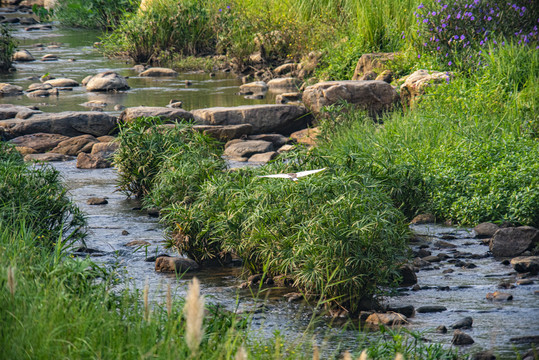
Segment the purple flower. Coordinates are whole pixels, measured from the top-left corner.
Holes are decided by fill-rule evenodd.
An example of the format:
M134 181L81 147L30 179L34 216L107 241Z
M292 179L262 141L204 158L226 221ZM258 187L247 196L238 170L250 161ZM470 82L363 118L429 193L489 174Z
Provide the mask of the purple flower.
M227 9L230 9L231 8L230 5L227 5Z
M424 6L422 2L418 7L418 9L424 8Z
M490 16L488 16L487 21L491 21L492 19L492 17Z
M470 20L473 20L471 21L475 20L475 17L474 16L471 16Z
M439 45L436 49L438 52L440 50L440 46Z
M442 23L442 28L446 28L447 26L448 25L444 23L443 25Z
M460 38L459 37L458 35L454 35L454 39L456 40Z
M419 55L418 53L418 59L422 58L421 57L420 53Z
M450 67L452 65L452 61L449 61L448 64Z
M428 23L428 19L424 19L423 22L424 23Z
M222 9L221 8L217 11L222 12Z
M463 36L462 34L460 37L460 40L464 40L465 38L464 34Z

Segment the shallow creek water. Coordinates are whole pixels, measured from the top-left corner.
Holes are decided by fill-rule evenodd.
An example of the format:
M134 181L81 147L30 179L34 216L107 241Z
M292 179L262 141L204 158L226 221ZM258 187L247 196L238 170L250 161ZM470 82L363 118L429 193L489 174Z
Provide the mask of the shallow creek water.
M414 250L427 246L434 256L442 251L450 256L447 260L422 270L418 274L419 291L404 289L384 302L389 305L412 305L417 308L426 305L442 305L448 308L445 312L418 314L409 319L408 329L424 332L425 339L450 346L452 335L451 323L470 315L474 321L472 330L465 330L475 339L475 344L462 348L466 353L492 348L499 358L515 358L515 349L525 349L530 346L511 343L510 338L521 336L539 335L539 297L535 292L539 290L539 282L536 276L533 284L505 290L513 295L515 300L503 303L486 301L485 294L498 290L498 284L502 281L516 282L516 272L486 254L489 248L474 238L471 230L449 227L420 225L411 227L420 241L411 245ZM165 79L140 78L125 62L103 58L92 46L99 34L86 30L60 29L26 32L23 26L15 26L14 36L19 40L19 49L27 49L38 59L49 52L61 58L56 62L16 63L17 72L0 76L0 82L8 82L26 87L37 80L27 79L49 73L57 78L65 77L80 81L88 75L108 70L114 70L129 78L130 91L111 94L87 93L82 87L60 93L59 97L29 98L25 96L0 98L0 103L38 105L42 111L54 112L85 109L79 104L92 100L102 100L109 104L104 110L113 113L113 105L134 106L164 106L172 99L182 100L187 110L213 106L230 106L273 102L271 95L263 100L248 100L236 94L241 83L233 74L217 73L215 78L203 73L180 74L177 78ZM139 204L116 191L116 173L114 169L81 170L72 161L53 164L61 173L73 199L88 216L89 230L87 246L101 252L94 260L110 265L118 264L124 271L130 287L141 289L148 280L154 302L162 302L168 282L172 284L178 297L184 294L191 274L179 277L154 272L154 263L145 261L148 256L166 252L163 247L164 233L157 220L138 210ZM301 304L291 304L282 299L283 292L275 291L261 295L262 300L255 300L250 290L239 290L241 268L225 268L205 270L196 273L202 284L202 291L210 302L220 304L229 310L248 311L256 310L253 316L253 328L266 336L278 331L290 339L299 337L308 324L312 314L309 308ZM358 332L330 326L329 319L316 328L320 340L330 338L326 345L329 352L340 342L344 343L343 348L353 349L357 347ZM466 263L473 263L476 268L464 268L448 261L453 258L454 249L436 249L433 243L442 239L458 246L456 250L462 253L458 258ZM107 197L109 204L102 206L90 206L85 203L89 197ZM150 243L148 247L136 248L124 246L132 240L143 240ZM449 329L448 334L437 334L434 329L443 324ZM441 272L450 268L456 271L448 275ZM35 48L36 43L43 43L43 49ZM192 80L192 85L187 87L184 80ZM51 44L59 44L59 47L47 48ZM121 235L125 229L129 234Z

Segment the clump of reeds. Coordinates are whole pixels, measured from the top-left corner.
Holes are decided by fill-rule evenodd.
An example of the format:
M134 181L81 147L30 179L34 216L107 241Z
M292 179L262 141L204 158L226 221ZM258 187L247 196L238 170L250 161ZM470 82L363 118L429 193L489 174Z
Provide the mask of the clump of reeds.
M185 340L191 352L192 357L196 356L202 339L203 333L202 325L204 316L204 297L200 293L200 284L197 278L195 276L189 286L188 293L185 300L184 313L186 324Z
M241 346L236 353L235 358L235 360L246 360L248 359L246 350L245 349L243 346Z

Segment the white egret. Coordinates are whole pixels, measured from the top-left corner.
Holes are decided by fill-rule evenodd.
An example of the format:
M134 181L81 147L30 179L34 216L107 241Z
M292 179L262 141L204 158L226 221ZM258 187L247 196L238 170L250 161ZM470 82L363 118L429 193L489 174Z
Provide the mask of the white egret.
M257 177L264 178L285 178L289 179L293 181L298 181L298 178L306 176L320 172L326 169L327 168L323 168L321 169L311 170L299 172L297 173L277 174L259 176Z

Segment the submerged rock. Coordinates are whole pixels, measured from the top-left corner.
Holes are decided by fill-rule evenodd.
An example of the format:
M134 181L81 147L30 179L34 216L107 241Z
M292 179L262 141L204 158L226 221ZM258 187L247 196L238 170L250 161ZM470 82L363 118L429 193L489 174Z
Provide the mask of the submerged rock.
M266 83L262 81L256 81L258 82L253 82L244 84L240 86L240 90L239 94L242 95L248 95L264 93L268 90L268 87Z
M143 77L174 77L178 75L178 73L172 69L159 67L153 67L141 72L140 73L139 75Z
M471 336L459 330L455 330L453 336L452 340L452 344L457 345L469 345L474 343L475 342Z
M157 257L155 264L155 271L159 272L170 273L184 273L182 272L197 270L199 267L197 263L193 260L187 258L177 257Z
M416 309L416 312L421 313L434 313L446 311L448 309L444 306L438 305L429 305L425 306L422 306Z
M473 318L468 316L461 319L451 325L451 328L456 329L467 329L471 328L473 324Z
M16 51L13 55L13 61L24 62L36 61L35 60L35 59L32 55L28 50L18 50L20 51Z
M407 323L407 319L404 315L396 313L372 313L366 320L366 324L375 326L380 325L390 326L399 325L403 325Z
M108 200L105 198L92 197L87 200L87 204L90 205L104 205L108 204Z
M20 95L23 93L23 89L21 86L13 85L6 83L0 83L0 97L5 96L13 96Z
M539 256L523 256L519 257L511 259L511 265L517 272L522 273L530 273L537 274L539 271Z

